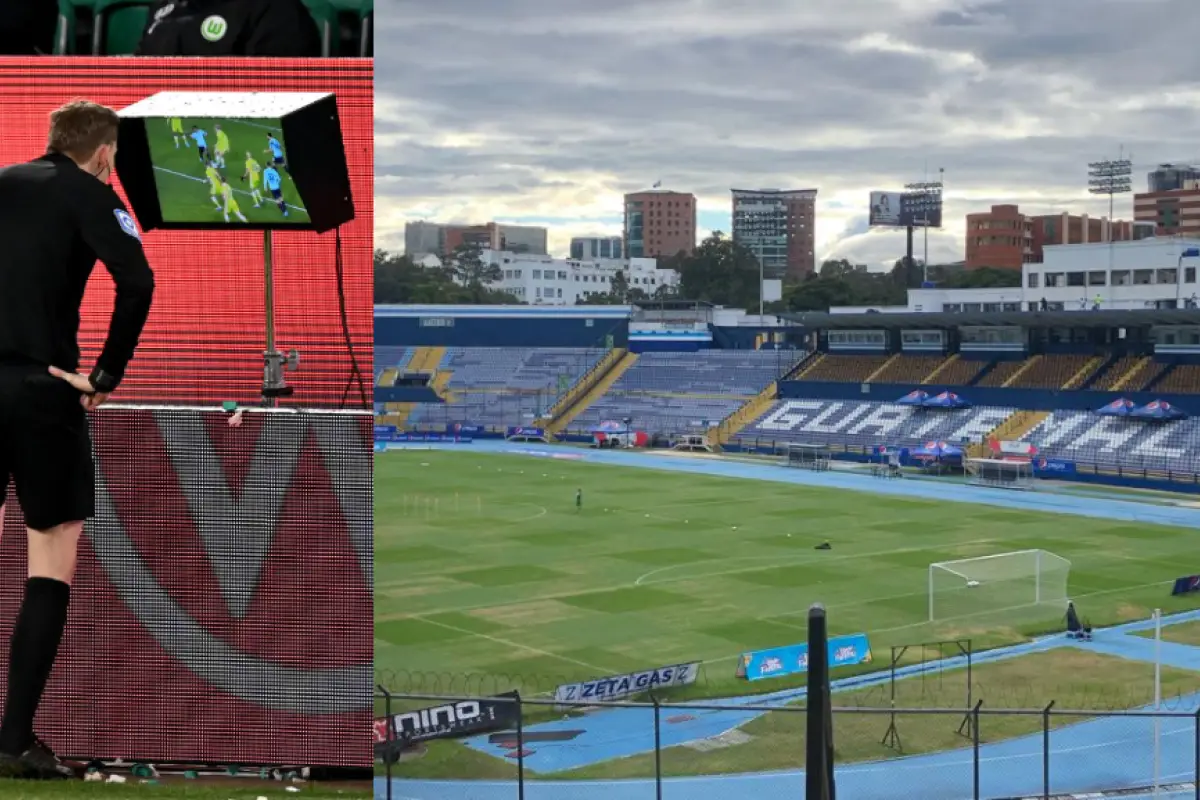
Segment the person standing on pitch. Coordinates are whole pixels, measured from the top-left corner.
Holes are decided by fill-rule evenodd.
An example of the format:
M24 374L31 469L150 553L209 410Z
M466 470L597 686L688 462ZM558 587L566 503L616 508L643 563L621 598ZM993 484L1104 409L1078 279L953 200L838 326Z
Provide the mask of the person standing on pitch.
M0 169L0 237L6 244L0 263L0 527L3 520L5 493L11 477L27 526L29 579L11 637L6 696L0 728L0 776L39 779L68 778L72 773L33 732L33 721L57 654L65 624L79 541L85 521L95 513L94 470L86 411L99 407L118 386L136 347L151 306L154 282L137 226L109 182L117 146L119 118L112 109L78 100L51 113L47 154L33 161ZM89 377L79 373L78 332L81 300L96 260L102 261L115 282L115 306L106 343Z
M580 511L582 507L582 489L578 488L576 494L575 499L575 503L577 511Z

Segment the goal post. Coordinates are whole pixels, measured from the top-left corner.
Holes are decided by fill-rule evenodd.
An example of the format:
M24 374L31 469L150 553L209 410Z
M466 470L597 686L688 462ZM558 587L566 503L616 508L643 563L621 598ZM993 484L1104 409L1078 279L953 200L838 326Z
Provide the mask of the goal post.
M929 564L928 576L929 622L947 619L1021 609L1062 613L1068 598L1068 584L1071 562L1046 550L1034 549Z

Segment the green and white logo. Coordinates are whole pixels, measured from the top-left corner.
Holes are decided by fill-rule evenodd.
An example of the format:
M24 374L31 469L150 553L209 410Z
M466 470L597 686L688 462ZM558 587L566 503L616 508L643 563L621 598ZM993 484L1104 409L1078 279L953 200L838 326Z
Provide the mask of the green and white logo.
M201 33L204 39L210 42L216 42L222 39L227 32L228 28L227 21L221 15L213 15L205 18L201 25Z

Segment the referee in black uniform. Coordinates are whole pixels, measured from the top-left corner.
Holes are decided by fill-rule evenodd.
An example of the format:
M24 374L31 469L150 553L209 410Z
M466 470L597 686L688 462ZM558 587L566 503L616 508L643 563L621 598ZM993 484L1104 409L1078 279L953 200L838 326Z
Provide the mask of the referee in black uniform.
M0 366L0 523L10 478L28 526L28 576L22 605L12 632L6 699L0 729L0 776L48 779L70 777L71 773L33 733L33 720L57 654L66 619L78 543L85 520L94 514L94 471L86 412L102 404L119 384L149 314L154 284L136 225L109 182L113 169L120 119L112 109L78 100L51 113L48 154L31 162L0 169ZM90 375L80 375L78 333L81 300L97 259L104 263L116 286L115 306L106 343Z

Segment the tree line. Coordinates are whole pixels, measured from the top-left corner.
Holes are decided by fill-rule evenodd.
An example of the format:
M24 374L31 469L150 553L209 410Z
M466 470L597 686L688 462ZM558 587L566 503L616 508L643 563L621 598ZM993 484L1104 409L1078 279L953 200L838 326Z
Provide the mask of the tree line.
M677 270L681 278L677 287L659 286L651 293L630 283L624 272L615 273L606 291L579 300L580 305L618 305L656 300L682 299L756 311L759 301L759 265L753 253L718 230L703 240L695 250L659 260L659 267ZM407 256L380 250L375 252L375 302L383 304L522 304L522 299L492 286L502 278L501 267L483 262L478 246L467 244L459 247L439 268L417 265ZM870 272L843 259L823 261L819 269L800 280L785 280L781 300L765 305L767 313L826 311L832 306L907 305L907 289L920 288L926 276L923 264L900 257L889 272ZM959 265L929 265L928 279L941 288L1019 287L1021 271L991 268L967 271Z

